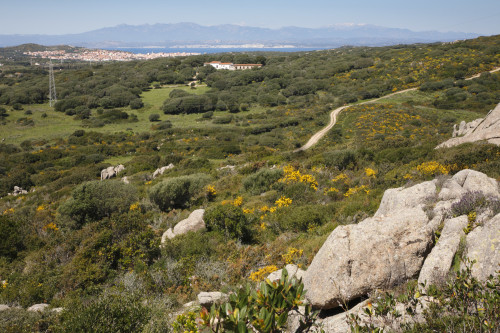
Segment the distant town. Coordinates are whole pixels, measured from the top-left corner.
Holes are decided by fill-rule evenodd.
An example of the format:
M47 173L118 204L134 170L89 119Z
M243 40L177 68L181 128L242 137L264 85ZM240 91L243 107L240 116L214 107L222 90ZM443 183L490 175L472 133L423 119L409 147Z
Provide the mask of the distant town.
M176 57L198 55L201 53L176 52L174 53L166 53L162 52L154 53L138 54L122 51L100 50L82 49L80 50L68 52L64 50L40 51L28 52L24 52L25 55L33 57L57 60L68 60L91 61L95 62L108 61L120 61L143 60L147 60L168 57Z

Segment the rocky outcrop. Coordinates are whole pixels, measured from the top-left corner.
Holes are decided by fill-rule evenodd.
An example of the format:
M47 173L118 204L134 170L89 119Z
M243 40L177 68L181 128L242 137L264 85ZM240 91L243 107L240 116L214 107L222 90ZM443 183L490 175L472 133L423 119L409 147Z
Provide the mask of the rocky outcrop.
M483 120L483 118L479 118L471 122L467 123L464 121L460 122L460 123L457 128L457 124L454 124L452 137L454 138L458 136L463 136L468 134L472 132Z
M0 304L0 312L5 311L10 309L10 308L9 306L4 304Z
M156 169L152 176L153 178L153 179L161 175L167 170L174 168L174 166L171 162L168 166L164 166L160 168Z
M125 168L124 166L120 164L119 166L113 167L111 166L105 169L101 170L101 180L110 179L114 177L120 172L124 170Z
M304 277L304 284L307 291L306 296L313 306L325 309L336 307L347 301L363 296L376 289L387 289L402 283L418 274L424 259L431 247L434 228L429 226L429 220L425 212L419 207L414 207L403 210L396 210L385 216L380 216L366 219L356 225L350 225L337 227L328 238L313 260Z
M204 307L209 309L214 303L220 303L224 302L228 300L228 295L221 292L202 292L198 294L197 298L200 305Z
M486 141L500 146L500 102L495 108L488 113L488 115L473 128L471 127L479 120L475 120L472 124L468 125L462 122L459 129L457 131L455 125L454 132L455 136L460 133L464 133L464 135L459 137L455 137L438 145L436 148L444 148L459 145L463 143L481 141L485 140Z
M8 195L15 196L23 194L27 194L29 192L27 191L22 188L18 186L14 186L14 189L12 193L8 193Z
M285 266L286 271L287 270L289 278L294 277L297 279L303 279L305 272L304 270L300 269L297 265L289 264ZM269 274L267 278L268 279L272 282L280 280L282 275L282 269L276 271Z
M483 225L477 227L468 234L466 238L466 243L465 256L472 260L476 260L476 262L472 268L472 275L478 279L483 281L487 279L489 275L495 275L500 269L500 214L498 214L490 219L485 221Z
M376 289L388 289L418 276L421 282L435 283L447 275L468 221L466 216L445 220L440 240L434 248L434 234L444 219L449 216L452 205L460 201L462 197L470 192L481 192L489 198L500 198L498 182L482 173L472 170L462 170L442 183L436 180L426 182L407 188L388 189L384 194L379 208L373 217L367 218L359 223L337 227L330 235L314 258L304 277L306 296L311 304L317 308L326 309L336 307L356 298L365 296ZM491 219L491 210L486 210L478 216L477 221L483 223L467 236L467 256L478 261L474 269L479 278L483 279L497 270L500 259L500 214Z
M443 229L439 238L436 244L429 255L426 259L420 272L418 280L419 284L424 282L427 286L431 284L438 284L444 282L448 276L453 260L460 243L461 239L465 234L463 230L468 225L468 219L465 215L459 217L445 220Z
M431 200L433 200L436 194L436 181L427 181L408 188L404 188L402 187L393 189L389 189L385 191L378 210L375 214L375 217L383 216L393 212L401 211L410 208L414 208L418 207L422 208Z
M203 209L199 209L192 212L189 217L183 220L176 224L174 228L169 228L162 236L161 243L164 244L167 240L186 233L192 231L194 232L205 229L205 223L203 217L205 210Z
M49 306L49 304L41 303L42 304L37 304L30 306L27 310L27 311L34 312L42 312L46 310Z

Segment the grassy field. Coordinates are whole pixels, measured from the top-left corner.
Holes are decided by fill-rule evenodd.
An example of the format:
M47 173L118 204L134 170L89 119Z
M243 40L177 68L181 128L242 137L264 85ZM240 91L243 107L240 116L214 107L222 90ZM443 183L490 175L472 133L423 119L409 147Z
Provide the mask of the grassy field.
M197 114L165 115L161 109L164 101L169 98L169 93L174 89L179 89L196 94L203 94L211 89L206 86L201 86L195 89L185 86L166 86L159 89L154 89L145 92L140 96L144 103L144 107L138 110L132 110L128 107L120 109L137 116L138 122L118 122L95 128L87 128L83 126L81 120L75 120L61 112L57 112L47 104L30 105L24 106L24 110L10 111L10 116L5 119L5 125L0 126L1 132L0 137L6 143L19 144L26 140L43 140L50 141L57 138L66 137L79 129L91 130L102 133L129 132L150 132L153 124L149 119L150 114L160 114L160 121L170 120L174 128L200 128L208 126L214 126L231 127L231 124L221 125L213 125L211 121L200 121L201 115ZM248 111L239 113L240 116L265 112L268 108L259 107L253 107ZM34 125L28 125L22 126L16 122L21 118L33 119ZM215 111L214 117L228 115L229 111ZM32 115L24 115L25 110L32 110ZM93 110L94 117L97 111ZM47 117L41 117L45 113Z

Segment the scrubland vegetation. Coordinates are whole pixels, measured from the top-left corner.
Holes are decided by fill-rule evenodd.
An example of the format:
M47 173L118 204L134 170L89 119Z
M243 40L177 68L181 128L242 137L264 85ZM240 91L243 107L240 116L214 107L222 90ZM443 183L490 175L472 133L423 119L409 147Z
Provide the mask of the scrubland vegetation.
M436 145L451 137L453 124L482 117L500 101L500 72L486 73L470 81L465 78L500 66L500 36L443 44L423 44L373 48L344 48L306 53L230 54L91 65L75 64L55 72L58 100L53 109L48 106L48 71L21 61L6 62L0 70L0 303L24 307L43 302L65 310L61 312L30 313L16 307L0 313L0 330L7 332L30 331L163 332L196 331L193 313L177 318L183 304L194 299L200 291L237 291L241 285L251 284L242 299L232 298L228 304L245 306L243 298L271 297L251 294L256 282L290 262L306 268L330 232L338 225L356 223L375 212L384 190L453 174L468 167L500 180L500 146L482 143L435 150ZM292 152L328 123L329 112L337 106L375 98L412 87L419 89L369 104L353 105L342 112L335 127L316 146L306 151ZM200 207L205 209L206 230L175 237L160 247L161 234ZM214 60L265 64L261 69L238 71L217 71L202 64ZM461 314L449 310L449 322L438 323L431 320L407 330L445 330L460 321ZM101 170L122 163L125 167L116 180L99 180ZM283 320L280 312L274 320L261 325L263 331L279 331ZM295 294L283 301L293 308L301 302L300 285L292 285ZM171 163L175 166L154 179L151 174L158 168ZM258 320L262 308L248 308L249 320ZM227 330L238 330L241 324L226 317ZM14 186L22 187L29 193L11 196ZM284 279L276 289L293 282ZM196 86L186 86L195 76ZM119 180L126 175L128 184Z

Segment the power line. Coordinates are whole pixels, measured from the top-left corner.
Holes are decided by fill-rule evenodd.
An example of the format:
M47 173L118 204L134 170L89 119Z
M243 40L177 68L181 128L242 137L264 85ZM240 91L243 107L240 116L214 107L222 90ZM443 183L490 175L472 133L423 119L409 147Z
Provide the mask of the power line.
M50 107L54 106L57 101L56 90L54 75L53 66L52 62L50 60L49 69L49 105Z

